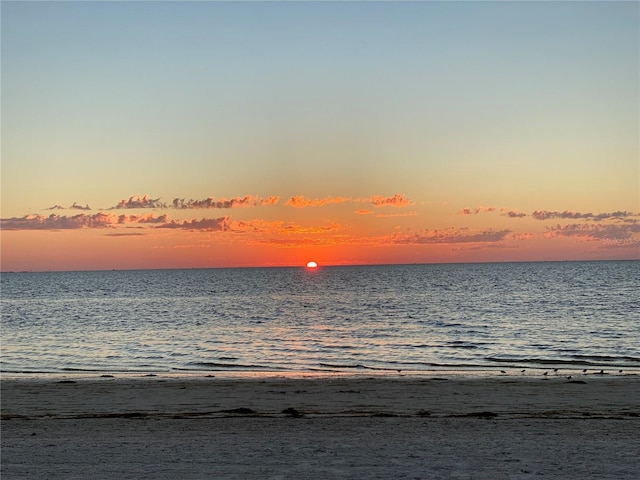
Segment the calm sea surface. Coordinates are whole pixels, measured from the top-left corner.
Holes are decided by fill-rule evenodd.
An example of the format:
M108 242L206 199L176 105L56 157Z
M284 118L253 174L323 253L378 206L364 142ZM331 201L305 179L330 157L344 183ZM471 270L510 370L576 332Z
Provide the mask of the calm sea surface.
M363 371L374 372L461 370L534 370L556 368L565 370L604 369L611 372L640 370L640 261L622 262L575 262L326 267L313 270L299 268L212 269L43 273L8 273L1 276L2 374L25 376L68 372L142 373Z

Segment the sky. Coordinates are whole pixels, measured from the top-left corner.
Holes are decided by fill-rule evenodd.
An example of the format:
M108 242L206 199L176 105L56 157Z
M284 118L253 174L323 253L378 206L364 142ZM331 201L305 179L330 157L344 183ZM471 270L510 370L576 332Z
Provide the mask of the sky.
M0 229L2 271L279 266L303 265L312 259L321 265L468 262L640 259L640 4L636 2L125 2L1 2L2 143Z

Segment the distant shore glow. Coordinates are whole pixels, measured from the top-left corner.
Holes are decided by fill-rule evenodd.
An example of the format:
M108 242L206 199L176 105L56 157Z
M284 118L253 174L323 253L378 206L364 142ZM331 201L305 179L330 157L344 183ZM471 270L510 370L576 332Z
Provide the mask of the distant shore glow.
M318 266L318 264L317 263L313 261L309 261L306 265L307 268L317 268Z

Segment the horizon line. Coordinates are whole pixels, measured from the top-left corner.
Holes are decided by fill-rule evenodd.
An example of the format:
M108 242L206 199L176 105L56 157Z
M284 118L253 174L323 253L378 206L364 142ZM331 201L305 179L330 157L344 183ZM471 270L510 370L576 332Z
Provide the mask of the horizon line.
M318 269L326 268L361 267L407 266L436 265L478 265L501 264L547 263L583 263L606 262L635 262L640 261L640 258L628 258L626 259L602 259L576 260L572 259L558 260L527 260L505 261L481 261L417 262L395 263L361 263L339 264L324 264L318 263ZM147 271L195 270L220 270L243 269L291 269L295 268L306 269L306 263L301 264L279 265L256 265L250 266L244 265L230 266L184 267L139 268L88 269L84 270L57 270L53 269L43 270L0 270L0 274L45 273L70 273L93 272L124 272Z

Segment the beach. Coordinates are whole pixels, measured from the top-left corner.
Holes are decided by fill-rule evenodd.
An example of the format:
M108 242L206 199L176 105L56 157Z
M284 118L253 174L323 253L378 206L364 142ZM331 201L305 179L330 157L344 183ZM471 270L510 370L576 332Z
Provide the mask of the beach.
M76 377L29 379L2 379L2 479L33 478L63 479L78 478L362 478L459 479L598 478L635 479L640 468L640 376L631 374L580 375L569 378L552 372L548 375L461 376L455 375L386 376L340 375L228 377L210 376L172 377Z

